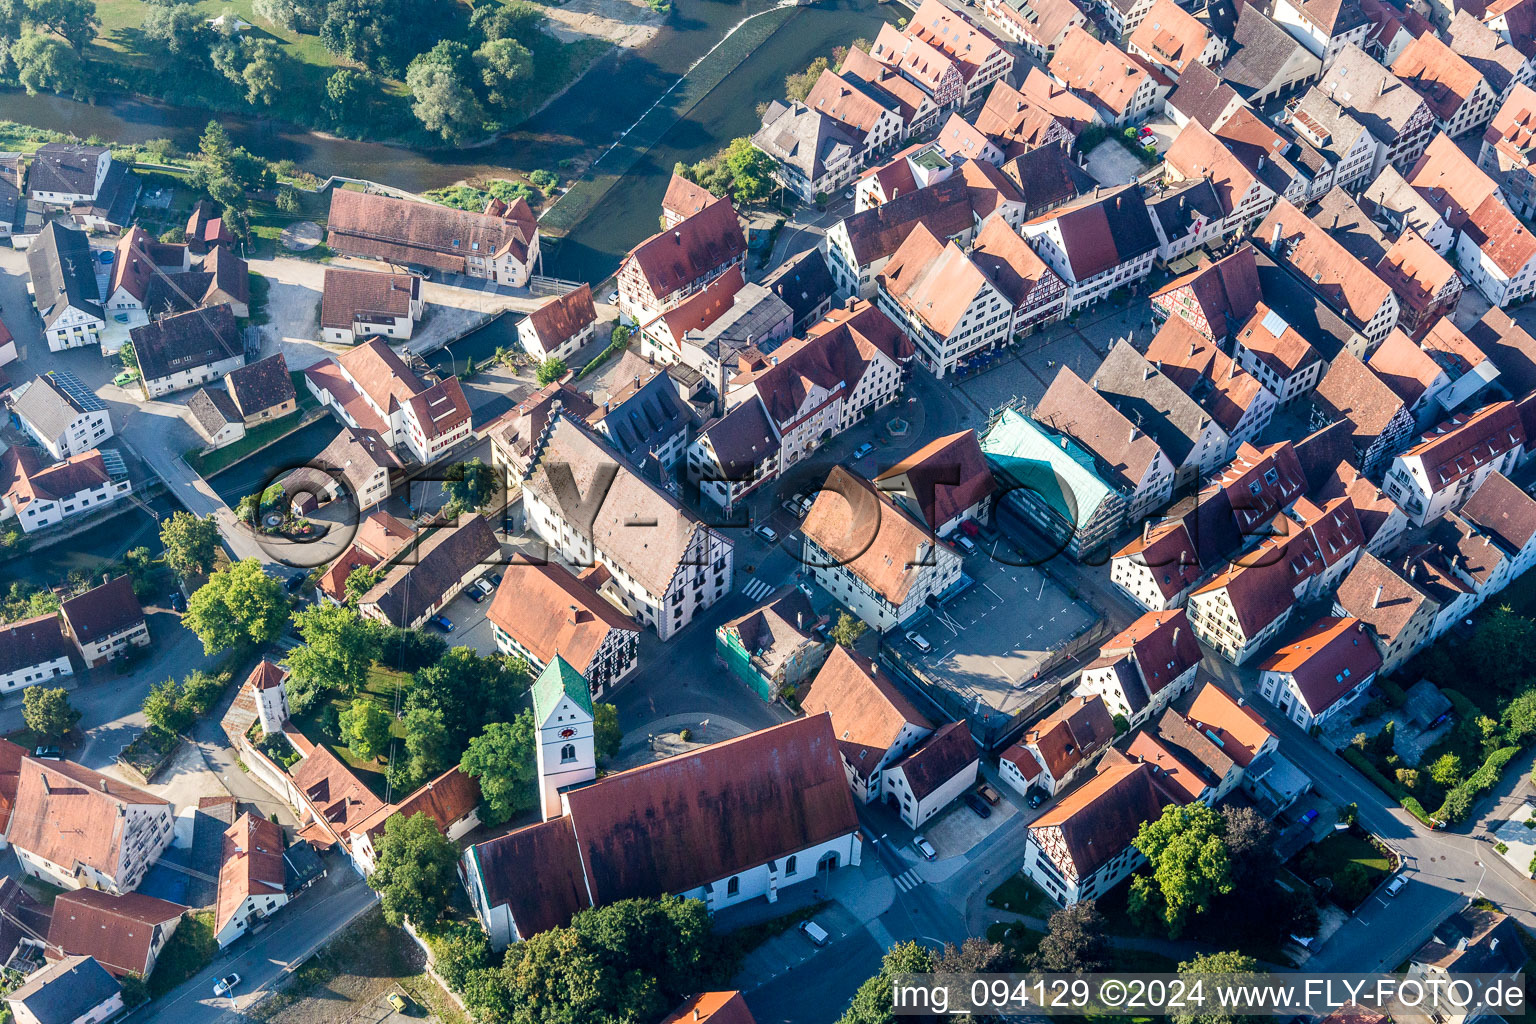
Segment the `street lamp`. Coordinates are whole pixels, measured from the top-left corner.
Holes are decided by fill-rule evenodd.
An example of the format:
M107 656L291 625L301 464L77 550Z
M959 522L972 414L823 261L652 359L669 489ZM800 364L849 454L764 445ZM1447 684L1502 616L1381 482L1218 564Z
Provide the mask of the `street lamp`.
M1474 864L1479 865L1483 868L1474 891L1474 897L1482 897L1481 889L1481 885L1486 875L1487 865L1479 860L1475 860Z

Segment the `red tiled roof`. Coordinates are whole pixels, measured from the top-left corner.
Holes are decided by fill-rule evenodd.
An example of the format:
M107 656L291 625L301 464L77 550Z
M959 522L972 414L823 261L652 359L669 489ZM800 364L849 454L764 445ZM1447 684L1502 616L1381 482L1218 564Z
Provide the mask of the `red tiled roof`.
M745 999L739 991L704 992L685 1000L676 1012L664 1020L660 1024L756 1024L755 1020L747 1006Z
M901 494L910 491L924 520L931 529L938 529L996 491L996 486L973 429L935 439L874 478L876 482Z
M116 977L128 974L147 975L151 964L152 947L165 928L171 926L189 908L139 893L112 894L88 888L58 894L54 902L47 936L49 960L78 955L92 957Z
M868 778L907 725L927 732L934 727L900 692L872 659L837 644L799 700L806 715L828 713L842 755L861 778Z
M1380 668L1381 659L1373 642L1364 632L1363 625L1359 619L1324 617L1312 624L1295 640L1280 649L1262 665L1262 670L1289 674L1295 679L1305 703L1313 715L1319 715L1361 682Z
M280 826L274 822L248 812L243 814L225 831L218 885L215 921L215 933L222 931L230 922L248 897L263 895L282 895L285 890L284 840Z
M1260 749L1274 735L1264 723L1262 716L1244 701L1234 698L1213 681L1208 680L1200 688L1185 716L1192 724L1219 739L1222 750L1239 766L1245 768L1250 764Z
M727 199L718 199L670 229L655 234L631 250L625 262L633 260L653 295L663 298L741 257L745 253L746 243L735 210Z
M487 615L493 624L534 656L542 664L549 665L557 654L585 676L595 655L613 630L632 632L638 627L593 589L561 566L545 562L530 562L518 556L507 567Z
M86 644L95 642L136 626L144 621L143 609L134 594L131 578L126 574L62 602L61 612L79 643Z
M1034 749L1043 764L1058 783L1080 763L1096 754L1114 738L1114 724L1101 696L1071 697L1056 711L1036 723L1025 732L1024 743Z
M579 334L596 321L596 315L590 285L585 283L572 291L552 299L528 315L530 325L546 350L552 350Z
M69 761L49 761L27 757L22 760L16 802L9 833L10 842L72 872L77 864L84 864L111 878L117 876L125 819L119 811L122 806L134 804L171 806L168 801Z

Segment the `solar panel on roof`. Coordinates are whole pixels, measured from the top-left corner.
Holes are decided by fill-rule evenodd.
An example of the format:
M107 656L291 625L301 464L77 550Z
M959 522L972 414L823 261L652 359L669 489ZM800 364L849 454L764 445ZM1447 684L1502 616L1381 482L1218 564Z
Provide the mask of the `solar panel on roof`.
M1277 337L1282 335L1289 325L1277 312L1270 310L1265 315L1262 321L1262 325L1272 336Z
M58 388L65 393L74 404L83 412L105 411L107 407L85 384L69 372L61 370L50 370L47 375Z

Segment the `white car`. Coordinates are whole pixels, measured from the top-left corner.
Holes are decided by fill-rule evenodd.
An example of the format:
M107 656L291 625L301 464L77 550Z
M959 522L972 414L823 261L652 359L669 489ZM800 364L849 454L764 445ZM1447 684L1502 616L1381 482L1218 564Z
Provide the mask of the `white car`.
M1402 875L1398 875L1386 886L1386 892L1388 896L1396 896L1406 885L1408 880L1406 876Z
M923 835L915 835L912 841L913 847L927 860L931 861L936 859L936 850Z
M495 589L493 585L486 579L482 577L473 584L474 588L486 597L490 597L494 595Z
M242 977L237 973L232 973L219 979L214 988L214 996L220 997L232 994L233 990L240 982Z
M619 298L619 292L615 290L608 295L608 304L612 305L616 305Z
M914 631L908 631L905 635L906 640L924 654L932 652L932 645L924 636Z
M766 524L761 524L754 528L753 532L765 541L771 544L775 543L778 538L776 531Z

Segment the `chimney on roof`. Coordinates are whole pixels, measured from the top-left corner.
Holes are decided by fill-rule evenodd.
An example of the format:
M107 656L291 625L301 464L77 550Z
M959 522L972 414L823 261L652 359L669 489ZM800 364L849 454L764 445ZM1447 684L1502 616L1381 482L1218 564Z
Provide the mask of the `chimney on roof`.
M1181 627L1175 627L1172 637L1172 643L1174 647L1176 647L1181 631Z
M1379 606L1380 599L1384 590L1384 585L1379 584L1376 590L1372 605L1373 608L1378 608Z
M568 605L569 612L569 616L568 620L570 624L575 625L577 621L577 606L573 604Z
M680 243L681 241L681 231L674 231L675 240Z
M1265 165L1266 156L1262 153L1257 157L1256 169L1262 171Z
M41 781L45 794L51 794L51 789L47 771L39 772Z
M106 778L103 777L99 779L99 787L101 792L106 793L108 792L108 786Z
M1280 248L1282 229L1281 223L1277 220L1272 231L1270 243L1271 250L1278 253Z
M693 1010L693 1020L698 1021L702 1019L701 1015L701 1011L698 1007Z
M1378 96L1384 95L1387 87L1387 82L1385 76L1379 81Z
M1151 524L1150 519L1144 520L1142 539L1143 544L1149 543L1149 539Z
M1135 442L1139 437L1141 433L1138 427L1132 426L1129 435L1129 442Z
M850 296L846 299L844 308L850 311L854 309L858 301L858 297L856 294Z

